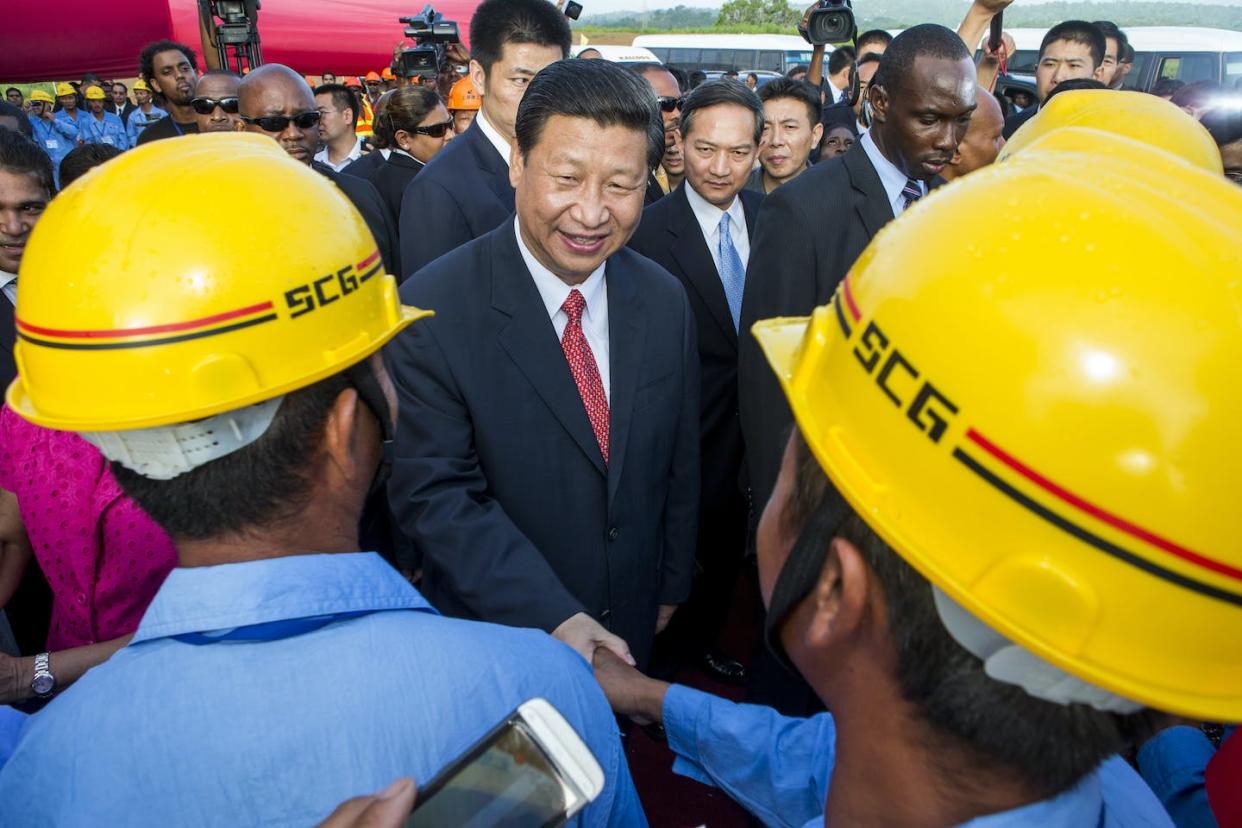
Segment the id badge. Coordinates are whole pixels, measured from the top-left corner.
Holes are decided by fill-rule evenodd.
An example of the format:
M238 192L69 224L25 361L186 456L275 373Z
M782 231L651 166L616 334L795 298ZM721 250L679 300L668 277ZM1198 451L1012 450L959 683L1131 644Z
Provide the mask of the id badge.
M48 149L58 149L59 145L55 139L46 139L45 143Z

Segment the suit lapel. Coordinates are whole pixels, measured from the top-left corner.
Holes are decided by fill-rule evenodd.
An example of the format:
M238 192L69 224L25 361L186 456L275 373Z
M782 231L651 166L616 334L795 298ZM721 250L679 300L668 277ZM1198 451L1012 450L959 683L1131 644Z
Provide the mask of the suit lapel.
M608 502L610 506L620 482L632 418L637 386L643 363L647 331L646 315L643 311L642 300L626 273L616 265L615 258L608 260L605 273L609 313L610 395L610 460L607 472L608 486Z
M673 192L668 231L673 237L670 247L670 252L685 274L692 287L705 303L712 317L735 347L737 338L724 289L700 225L689 203L685 190L687 184L683 183ZM754 226L753 217L747 214L748 233Z
M856 142L843 160L854 190L863 196L856 200L856 210L869 236L873 237L894 217L887 193L878 175L860 142Z
M480 166L488 172L488 186L510 212L515 209L514 190L510 182L507 158L503 158L479 126L476 119L462 139L470 139L470 146Z
M491 255L493 307L511 318L501 330L497 340L571 437L602 475L607 474L599 447L582 401L543 301L523 261L516 242L514 226L511 220L504 227L504 231L493 236Z

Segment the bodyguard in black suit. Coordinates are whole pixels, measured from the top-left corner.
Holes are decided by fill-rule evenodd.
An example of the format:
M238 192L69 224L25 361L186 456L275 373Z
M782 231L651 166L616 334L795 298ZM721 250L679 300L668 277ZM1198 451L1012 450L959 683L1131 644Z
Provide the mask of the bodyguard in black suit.
M415 272L440 256L496 228L514 212L514 197L509 172L509 158L518 106L531 78L545 66L568 56L572 36L565 16L544 0L488 0L477 8L470 24L472 55L470 70L473 85L481 97L481 108L472 125L438 154L406 189L400 210L401 258L407 273Z
M385 354L400 402L397 443L389 494L394 514L424 556L422 590L437 608L449 614L548 630L590 659L599 644L644 663L657 627L690 592L698 494L698 365L693 317L682 286L661 267L624 247L640 218L647 167L663 146L653 98L636 77L606 61L562 61L549 66L532 81L518 116L515 167L517 217L412 275L401 288L403 301L425 303L437 316L391 343Z
M802 316L828 301L857 258L883 226L943 181L938 175L951 158L966 131L976 103L974 64L960 38L947 28L926 23L907 30L891 42L868 89L872 110L872 128L842 157L820 163L767 196L760 211L747 277L741 324L745 332L758 320L781 316ZM751 335L744 335L739 346L740 414L757 522L774 485L792 417L776 379ZM778 697L759 694L755 700L770 703L787 713L800 714L805 710Z
M699 570L691 600L679 612L665 637L673 664L659 666L672 669L686 659L696 660L718 679L739 682L746 678L741 664L717 651L717 640L724 622L745 551L747 532L747 503L743 482L743 442L738 420L737 369L738 328L721 263L719 223L729 213L738 252L747 252L754 230L762 194L745 189L763 132L763 110L759 98L745 86L728 80L701 84L686 97L681 117L682 144L687 147L686 180L667 197L648 207L629 246L666 268L684 284L696 320L700 366L700 420L701 496L696 558ZM740 277L744 275L745 260L739 257ZM734 298L740 308L740 281Z
M370 181L354 176L336 172L326 165L313 161L312 168L331 180L346 196L360 213L375 239L388 272L397 276L399 280L403 271L400 263L395 220L378 190Z

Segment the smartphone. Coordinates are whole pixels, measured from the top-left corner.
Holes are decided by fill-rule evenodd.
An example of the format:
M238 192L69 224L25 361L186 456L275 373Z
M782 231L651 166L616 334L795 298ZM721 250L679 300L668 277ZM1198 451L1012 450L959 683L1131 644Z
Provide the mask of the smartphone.
M425 785L420 785L416 804L405 828L481 828L495 826L506 828L558 828L598 796L604 786L604 774L595 757L564 717L547 700L536 698L524 703Z

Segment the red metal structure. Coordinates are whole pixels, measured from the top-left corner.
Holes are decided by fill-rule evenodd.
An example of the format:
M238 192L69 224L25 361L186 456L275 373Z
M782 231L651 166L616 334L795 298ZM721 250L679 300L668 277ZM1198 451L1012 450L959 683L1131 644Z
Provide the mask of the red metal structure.
M196 0L46 0L39 2L9 4L4 13L3 46L0 50L0 81L23 82L78 78L89 71L107 78L137 76L139 51L148 43L165 37L190 45L201 54ZM427 0L263 0L258 23L265 63L284 63L303 74L361 74L387 66L403 28L396 18L420 13ZM432 4L445 18L459 22L463 39L468 39L468 23L480 0L440 0Z

